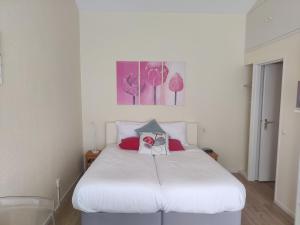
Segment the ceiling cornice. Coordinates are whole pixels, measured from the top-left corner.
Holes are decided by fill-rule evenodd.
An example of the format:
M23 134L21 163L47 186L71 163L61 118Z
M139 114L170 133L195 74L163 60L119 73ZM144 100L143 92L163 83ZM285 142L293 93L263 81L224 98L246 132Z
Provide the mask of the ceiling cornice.
M225 14L247 14L257 1L255 0L162 0L164 1L158 0L76 0L77 5L80 11L89 11L112 12L158 12L181 13L209 13L216 14L220 13Z

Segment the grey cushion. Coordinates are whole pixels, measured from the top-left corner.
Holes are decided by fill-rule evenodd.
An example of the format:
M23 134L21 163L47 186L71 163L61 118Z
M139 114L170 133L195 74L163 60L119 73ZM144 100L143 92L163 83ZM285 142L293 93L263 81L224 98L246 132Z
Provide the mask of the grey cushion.
M150 122L143 126L137 129L134 130L136 131L139 136L140 134L141 133L146 132L155 133L159 132L162 133L166 133L159 125L155 119L153 120L150 121Z

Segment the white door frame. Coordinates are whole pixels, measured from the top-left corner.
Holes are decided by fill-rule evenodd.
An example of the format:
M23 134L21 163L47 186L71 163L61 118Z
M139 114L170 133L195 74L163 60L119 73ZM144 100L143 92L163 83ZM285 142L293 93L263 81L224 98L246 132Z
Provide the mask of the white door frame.
M248 168L247 177L249 181L253 181L258 180L258 162L260 145L261 129L261 120L262 104L263 84L263 80L264 66L270 64L281 62L283 63L285 61L282 59L275 60L266 62L259 64L253 64L252 90L251 101L250 127L249 142L248 164ZM276 177L277 175L277 169L276 171ZM277 147L279 148L279 143ZM283 73L282 76L283 79ZM278 158L277 161L278 163ZM278 138L279 139L279 135Z
M260 142L260 134L261 130L260 121L262 107L261 103L263 76L262 77L263 69L263 65L259 64L253 64L253 68L252 87L251 102L250 127L249 142L248 168L248 180L251 181L257 180L258 176L258 162Z

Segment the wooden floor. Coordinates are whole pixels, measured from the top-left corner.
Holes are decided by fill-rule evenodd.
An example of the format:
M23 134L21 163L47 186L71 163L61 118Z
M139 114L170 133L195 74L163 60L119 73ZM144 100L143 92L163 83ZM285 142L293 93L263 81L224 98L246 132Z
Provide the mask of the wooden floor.
M293 219L289 216L277 206L273 203L274 187L274 183L267 183L249 182L240 175L234 175L245 185L247 192L247 197L246 206L243 211L242 218L242 225L293 225ZM80 225L80 213L72 208L71 199L71 193L66 198L62 205L61 209L57 212L56 219L57 225Z

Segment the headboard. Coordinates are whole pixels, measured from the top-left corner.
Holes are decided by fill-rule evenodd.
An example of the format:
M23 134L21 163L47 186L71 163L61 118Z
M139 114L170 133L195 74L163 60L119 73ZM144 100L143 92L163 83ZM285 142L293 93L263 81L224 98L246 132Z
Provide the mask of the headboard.
M198 143L198 127L197 123L193 122L186 122L187 124L187 133L188 143L193 145L197 145ZM106 122L106 134L105 132L106 138L106 144L110 144L118 142L117 141L117 131L115 122Z

